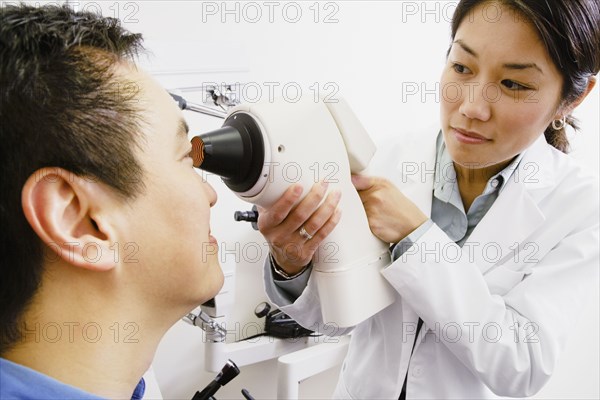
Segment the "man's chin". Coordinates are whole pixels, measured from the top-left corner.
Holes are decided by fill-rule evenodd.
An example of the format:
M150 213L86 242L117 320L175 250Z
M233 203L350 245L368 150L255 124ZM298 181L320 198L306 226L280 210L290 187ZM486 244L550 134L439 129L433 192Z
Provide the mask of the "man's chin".
M224 284L224 275L220 263L216 259L209 264L209 268L207 270L206 279L205 283L208 290L208 300L215 297L219 293L222 288Z
M222 288L224 284L224 276L223 272L219 263L217 262L216 268L218 269L217 277L215 278L217 282L216 287L215 293L214 293L213 297L217 295Z

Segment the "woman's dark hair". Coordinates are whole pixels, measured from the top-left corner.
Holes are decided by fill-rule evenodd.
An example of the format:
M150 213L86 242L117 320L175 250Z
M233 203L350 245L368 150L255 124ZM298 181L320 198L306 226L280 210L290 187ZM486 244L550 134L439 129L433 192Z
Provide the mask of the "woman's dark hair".
M0 356L19 339L22 329L22 316L38 289L42 277L45 246L27 222L21 206L21 191L27 179L42 167L59 167L79 176L104 182L124 199L132 198L143 186L141 166L134 156L134 149L139 139L140 114L137 109L137 86L132 82L126 82L115 73L115 64L136 54L141 48L141 36L129 33L121 27L118 20L56 6L34 7L23 5L1 5L0 10L0 159L0 302Z
M546 47L548 53L564 79L561 105L568 105L577 99L585 92L590 78L597 74L600 69L600 2L596 0L461 0L456 9L453 18L451 35L453 40L462 21L478 6L485 3L503 5L514 11L533 24ZM554 147L565 153L570 149L565 129L556 130L550 125L545 132L546 140ZM577 130L577 121L571 116L567 116L566 122Z

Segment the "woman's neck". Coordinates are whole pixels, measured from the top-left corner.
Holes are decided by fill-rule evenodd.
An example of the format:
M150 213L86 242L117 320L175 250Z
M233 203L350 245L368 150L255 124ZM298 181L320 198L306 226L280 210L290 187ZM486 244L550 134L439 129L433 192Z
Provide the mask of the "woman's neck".
M454 167L456 172L457 181L465 212L468 212L473 202L484 190L489 179L500 172L512 162L512 159L500 163L482 168L470 168L454 163Z

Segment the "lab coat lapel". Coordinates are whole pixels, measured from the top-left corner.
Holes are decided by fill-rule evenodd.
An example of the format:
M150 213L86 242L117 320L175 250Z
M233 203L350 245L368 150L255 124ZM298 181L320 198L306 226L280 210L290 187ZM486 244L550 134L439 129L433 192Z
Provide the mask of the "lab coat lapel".
M412 136L413 140L403 142L391 152L393 156L397 161L396 172L392 179L401 192L417 205L427 216L431 216L432 198L435 174L436 152L436 140L439 129L432 127ZM422 329L418 337L413 339L412 335L408 336L406 340L402 340L402 350L400 354L400 368L399 383L403 382L404 377L406 376L415 340L417 346L424 336L426 329ZM413 309L405 302L400 300L402 309L403 322L405 329L411 329L412 332L416 331L419 317Z
M468 256L468 261L476 264L483 274L496 264L511 256L517 247L546 219L535 202L525 189L524 185L511 181L502 194L474 230L472 234L463 246L463 258Z
M401 192L420 208L427 216L431 216L432 198L435 174L436 154L436 140L439 130L429 129L415 136L413 141L403 143L398 155L397 169L400 178L399 182L395 182Z
M511 177L493 205L474 230L463 246L463 260L466 256L469 262L474 262L484 274L495 265L511 258L516 250L531 233L540 226L546 218L538 206L539 202L549 191L548 189L554 186L554 175L547 167L552 164L549 159L551 152L543 136L526 151L517 169Z

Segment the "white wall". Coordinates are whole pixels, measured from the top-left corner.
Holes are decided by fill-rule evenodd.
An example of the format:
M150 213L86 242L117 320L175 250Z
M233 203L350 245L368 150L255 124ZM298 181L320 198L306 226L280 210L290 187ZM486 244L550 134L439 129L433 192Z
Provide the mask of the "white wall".
M377 142L384 143L386 138L438 121L438 106L434 89L442 68L449 39L449 21L456 1L401 1L271 2L224 2L218 1L82 2L75 6L101 9L104 14L126 19L128 28L145 35L148 49L155 53L155 59L143 61L167 87L200 86L205 82L250 83L250 87L262 87L262 100L269 97L267 82L276 85L275 95L294 97L294 87L299 84L305 94L312 94L318 88L321 95L333 94L346 98ZM579 326L573 328L573 335L556 374L537 398L599 398L598 295L597 290ZM214 375L203 372L203 349L201 331L179 322L165 337L156 355L154 369L165 398L190 398L195 390L204 387ZM256 321L251 314L255 305L264 299L261 288L259 263L248 263L238 250L239 262L235 263L235 254L222 255L224 268L236 271L236 293L238 306L233 312L233 319L243 324ZM224 249L235 249L235 243L262 242L262 238L245 225L233 222L232 211L249 208L229 193L220 182L210 177L219 194L219 202L213 212L213 231ZM584 123L582 133L575 139L573 155L595 171L599 170L599 92L598 87L576 113ZM239 389L245 387L258 398L275 398L275 365L273 361L242 369L242 374L219 392L218 398L240 398ZM303 383L301 395L306 398L323 398L329 396L336 379L336 370ZM219 127L219 120L186 115L195 133ZM298 22L293 23L298 7L303 12ZM256 91L247 91L247 96L256 97ZM284 94L281 89L287 84L290 91ZM420 90L415 95L409 92L416 87ZM224 13L225 8L233 13Z

